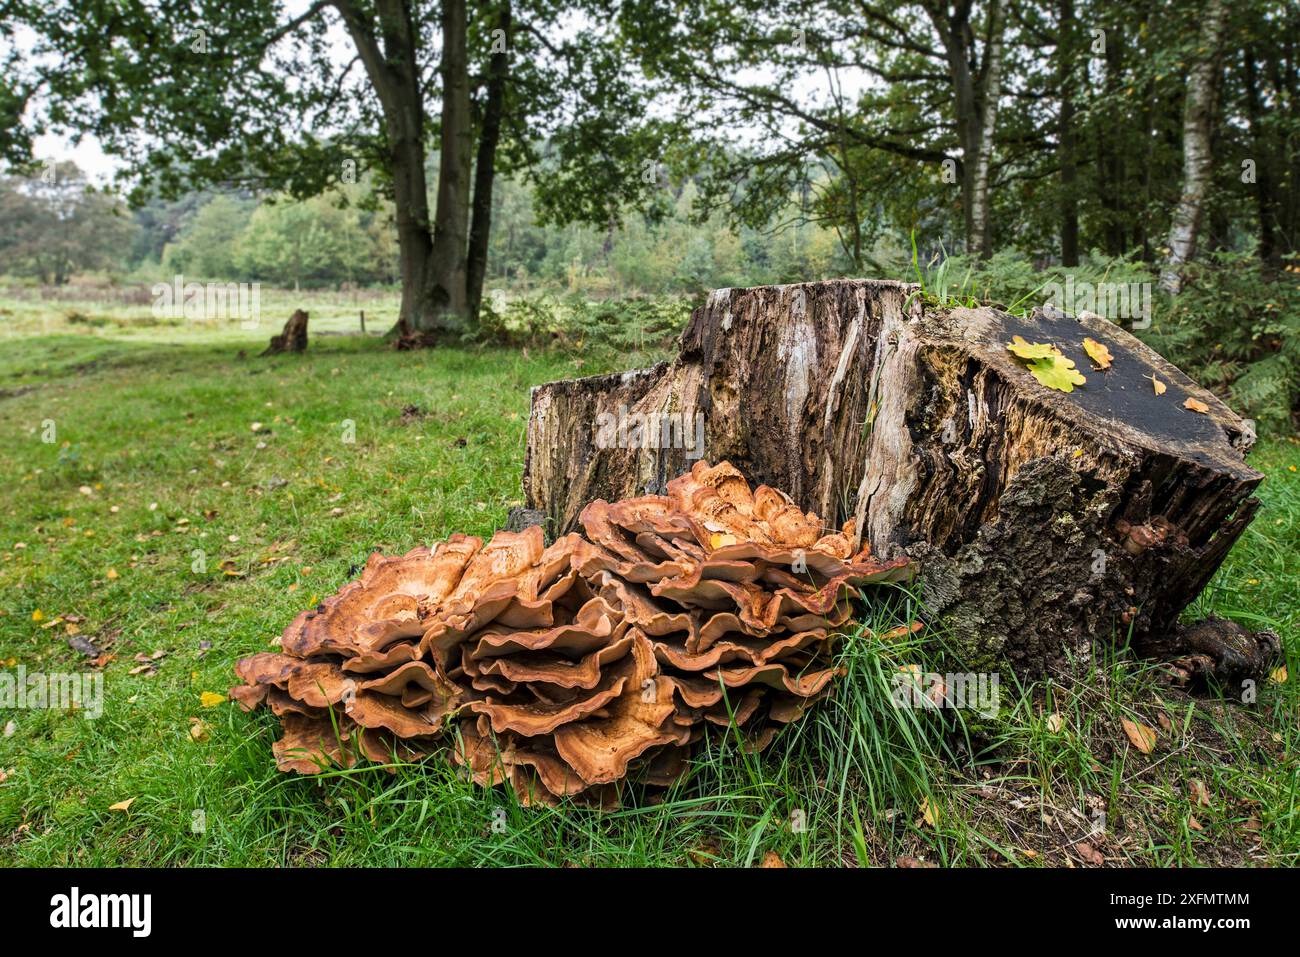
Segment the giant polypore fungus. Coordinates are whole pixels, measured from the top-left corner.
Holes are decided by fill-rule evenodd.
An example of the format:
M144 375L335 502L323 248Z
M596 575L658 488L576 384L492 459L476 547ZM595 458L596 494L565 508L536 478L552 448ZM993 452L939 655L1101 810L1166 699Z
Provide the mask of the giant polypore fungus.
M590 503L580 516L585 535L569 534L545 548L541 527L498 533L488 542L464 535L396 557L371 556L360 578L294 620L282 636L280 653L260 653L239 661L233 697L247 711L264 704L282 719L284 736L273 748L280 769L308 773L366 758L374 761L411 760L442 750L480 784L509 783L524 802L571 796L605 807L617 800L619 784L631 775L649 785L668 785L684 772L691 748L711 726L738 728L751 748L760 749L832 686L832 648L862 586L911 578L908 561L877 562L865 547L856 553L847 530L825 534L816 515L802 513L785 494L764 486L753 491L729 462L712 467L702 461L667 485L667 495Z

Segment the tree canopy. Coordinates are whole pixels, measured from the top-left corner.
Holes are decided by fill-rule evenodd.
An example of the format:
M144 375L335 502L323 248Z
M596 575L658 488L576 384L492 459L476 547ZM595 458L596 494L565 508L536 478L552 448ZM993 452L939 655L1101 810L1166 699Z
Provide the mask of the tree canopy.
M117 261L120 248L130 244L135 228L118 198L91 186L74 163L48 164L32 176L0 178L0 256L10 273L32 276L47 284L61 285L75 272L97 269Z
M582 4L514 0L468 5L462 0L317 0L291 14L288 4L258 0L125 0L119 3L17 2L12 19L36 39L25 63L12 58L1 105L22 103L21 129L0 141L10 160L29 158L32 135L50 128L95 136L107 151L122 158L138 188L171 196L194 184L273 189L303 199L371 173L377 189L393 206L404 295L402 323L414 331L433 331L473 320L481 294L495 177L501 171L538 176L538 200L551 217L608 222L647 190L629 163L653 134L607 23L585 13ZM437 183L431 191L426 180L426 155L437 143Z
M988 257L1007 247L1071 267L1088 251L1160 265L1173 289L1186 263L1212 250L1251 249L1275 273L1295 254L1300 215L1299 8L1281 0L1196 0L920 0L896 5L870 0L492 0L322 0L292 4L259 0L123 0L111 3L17 0L2 30L0 110L9 117L0 147L9 160L29 159L35 135L47 130L93 135L125 164L138 198L154 205L191 187L267 191L300 199L331 193L391 215L407 329L430 334L472 322L479 309L503 181L522 183L538 223L586 223L602 229L656 222L689 185L698 219L756 231L807 223L834 231L848 271L879 271L872 251L883 234L918 234L925 248ZM275 218L304 213L259 213L259 231Z

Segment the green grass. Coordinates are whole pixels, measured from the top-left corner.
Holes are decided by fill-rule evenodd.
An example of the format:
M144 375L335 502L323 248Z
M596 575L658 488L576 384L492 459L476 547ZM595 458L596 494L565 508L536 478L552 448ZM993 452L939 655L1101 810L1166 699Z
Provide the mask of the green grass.
M1037 866L1084 861L1092 850L1111 864L1296 864L1299 853L1296 681L1266 684L1253 707L1162 688L1152 665L1116 654L1080 683L1016 688L1004 677L999 715L895 708L889 690L900 665L942 666L942 636L873 637L919 614L914 596L897 589L845 644L838 695L754 757L723 734L700 752L689 777L660 802L603 814L571 807L519 809L506 791L474 789L439 762L393 768L366 767L304 779L275 773L270 751L277 724L269 714L201 706L201 693L226 691L235 659L270 645L297 611L340 587L373 549L400 552L459 531L486 536L517 501L530 385L617 366L554 352L468 349L396 354L374 339L318 337L305 356L252 359L267 334L203 336L167 343L102 327L7 339L0 351L0 663L34 672L86 671L95 665L68 645L69 624L104 652L104 714L96 720L54 709L0 712L13 732L0 740L0 861L24 865L755 864L772 853L788 864L888 864L904 857L936 864ZM1282 633L1295 665L1300 555L1300 444L1266 440L1253 461L1267 473L1263 509L1197 607ZM1158 729L1158 747L1147 757L1130 748L1119 723L1126 716ZM1210 806L1192 803L1191 779L1205 783ZM158 652L155 672L129 673ZM206 727L205 741L190 737L194 718ZM408 404L425 414L402 421ZM134 798L126 813L109 805Z
M79 335L107 336L131 342L176 343L222 342L240 339L265 342L298 307L308 309L312 331L333 334L360 333L360 311L365 311L367 334L385 333L396 321L401 297L393 290L360 290L353 292L310 290L301 292L266 286L259 288L259 306L255 330L240 329L240 323L217 317L202 320L179 318L164 308L154 310L153 281L141 278L116 285L102 281L58 287L11 284L0 289L0 335L10 337L75 333Z

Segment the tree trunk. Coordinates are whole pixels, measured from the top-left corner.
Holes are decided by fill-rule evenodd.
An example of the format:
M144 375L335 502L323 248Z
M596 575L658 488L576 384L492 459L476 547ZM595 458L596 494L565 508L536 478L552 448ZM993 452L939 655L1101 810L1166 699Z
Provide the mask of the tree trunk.
M493 38L486 94L477 150L472 217L469 235L466 275L467 297L467 313L471 321L476 321L480 310L486 268L492 216L496 153L504 110L505 88L508 77L511 34L511 10L508 2L503 4L499 12L497 29L502 32Z
M1001 87L1001 67L1004 19L1000 0L993 0L989 13L983 69L975 72L974 34L970 20L971 4L959 4L955 10L949 10L946 4L927 4L926 9L943 46L952 85L958 142L962 153L962 197L967 252L986 260L993 253L989 215L989 174L998 101Z
M1092 649L1165 633L1211 576L1258 507L1251 493L1262 477L1243 463L1253 435L1234 413L1131 335L1109 322L1040 311L1027 320L989 309L924 308L907 283L836 279L827 282L715 292L693 316L674 361L636 372L546 384L533 390L524 476L525 506L543 513L555 534L574 529L580 507L593 499L659 492L695 458L732 461L750 480L782 488L831 528L848 519L882 558L908 553L919 560L931 624L941 619L961 658L972 665L1006 661L1030 675L1090 660ZM1044 388L1005 348L1013 336L1055 344L1085 372L1087 383L1068 394ZM1104 343L1115 357L1109 371L1095 371L1080 346L1085 335ZM1183 407L1187 397L1206 403L1208 415ZM1150 375L1168 386L1156 396Z
M1271 153L1264 128L1264 110L1261 102L1257 64L1253 52L1247 47L1243 52L1243 83L1256 168L1254 188L1259 222L1258 241L1258 255L1265 266L1275 269L1282 263L1276 233L1277 216Z
M395 148L393 154L393 176L395 216L399 250L399 263L402 295L399 311L399 326L405 329L426 331L436 328L439 322L439 314L430 295L433 242L429 227L429 216L423 142L413 143L408 141Z
M1169 252L1160 279L1161 288L1176 294L1182 285L1182 267L1194 258L1212 176L1212 139L1219 56L1226 15L1223 0L1208 0L1204 13L1196 60L1189 74L1184 112L1183 136L1184 176L1182 195L1173 215L1168 241Z
M1003 16L1001 3L996 0L990 6L985 66L981 80L979 95L979 137L975 145L975 167L973 175L971 203L973 236L980 259L987 260L993 255L993 244L989 208L989 172L993 153L994 135L1000 93L1003 46Z
M435 325L455 328L463 324L468 314L467 271L472 132L467 55L467 17L465 0L442 0L442 97L439 177L430 272L430 297L436 318Z
M1079 229L1077 191L1077 169L1074 98L1075 94L1075 62L1076 44L1073 0L1058 0L1058 85L1060 104L1059 108L1058 139L1061 197L1061 240L1060 253L1063 267L1076 267L1079 262Z
M399 267L402 290L398 330L430 330L437 327L441 318L433 300L431 270L433 250L425 172L424 107L416 53L416 39L408 6L401 0L378 0L375 7L377 22L369 10L355 5L351 0L336 0L335 4L362 61L383 113L399 249Z

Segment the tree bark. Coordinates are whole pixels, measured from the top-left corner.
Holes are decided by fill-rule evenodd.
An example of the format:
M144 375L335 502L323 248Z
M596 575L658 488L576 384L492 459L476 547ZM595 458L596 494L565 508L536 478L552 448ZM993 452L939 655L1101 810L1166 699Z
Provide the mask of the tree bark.
M1219 56L1226 17L1224 0L1207 0L1202 22L1196 60L1189 74L1184 111L1183 138L1184 174L1181 198L1174 212L1167 244L1169 251L1160 279L1161 287L1176 294L1181 287L1183 266L1194 258L1212 177L1212 142L1216 92L1218 84Z
M501 33L493 42L501 41L500 50L493 46L488 71L488 80L477 150L472 217L469 235L466 275L467 293L467 312L471 321L476 321L480 311L487 260L493 209L493 190L495 175L496 152L499 141L504 110L505 88L508 77L512 22L510 4L504 1L498 14L497 28Z
M990 217L989 178L999 97L1001 91L1004 19L1001 3L996 0L990 6L985 68L980 83L979 106L979 137L975 145L976 162L973 177L971 202L973 235L980 260L988 260L993 254L993 241Z
M1076 267L1079 262L1079 229L1077 191L1077 166L1075 124L1075 70L1076 42L1073 0L1058 0L1058 43L1057 47L1059 100L1058 135L1061 199L1060 253L1063 267Z
M1263 126L1263 107L1261 102L1257 64L1253 53L1248 47L1243 50L1243 83L1256 168L1254 188L1259 222L1258 243L1258 255L1265 266L1275 269L1282 264L1277 239L1277 204L1274 189L1271 152Z
M468 313L467 271L472 131L467 54L467 16L465 0L442 0L442 94L439 177L430 272L430 296L437 326L456 327L462 325Z
M958 143L962 153L962 195L967 251L985 260L992 255L992 239L989 212L989 175L998 102L1000 94L1004 19L1001 0L993 0L989 10L983 65L977 72L974 33L970 19L971 3L960 3L952 10L946 4L927 4L926 9L943 46L953 90Z
M350 0L336 0L335 4L365 68L383 114L394 203L402 293L398 329L425 330L436 329L441 317L431 297L433 241L431 231L425 170L424 107L417 62L415 34L408 5L400 0L377 0L378 24L368 11L357 6Z
M1165 633L1214 572L1258 506L1251 493L1262 477L1243 462L1253 435L1238 416L1135 338L1110 322L1040 312L1028 320L990 309L924 308L907 283L835 280L817 283L716 292L693 316L675 361L635 372L553 383L533 390L524 476L525 507L541 512L556 535L574 529L581 506L594 499L659 492L696 457L733 462L752 482L778 486L833 528L848 519L882 558L907 554L919 559L930 624L942 623L960 658L973 665L1008 661L1021 673L1036 674L1088 662L1094 649ZM1005 348L1013 335L1058 345L1088 378L1068 395L1041 386ZM1106 372L1093 370L1080 345L1086 335L1107 345L1115 360ZM1184 408L1187 397L1206 403L1208 415ZM1168 386L1156 396L1150 375Z

